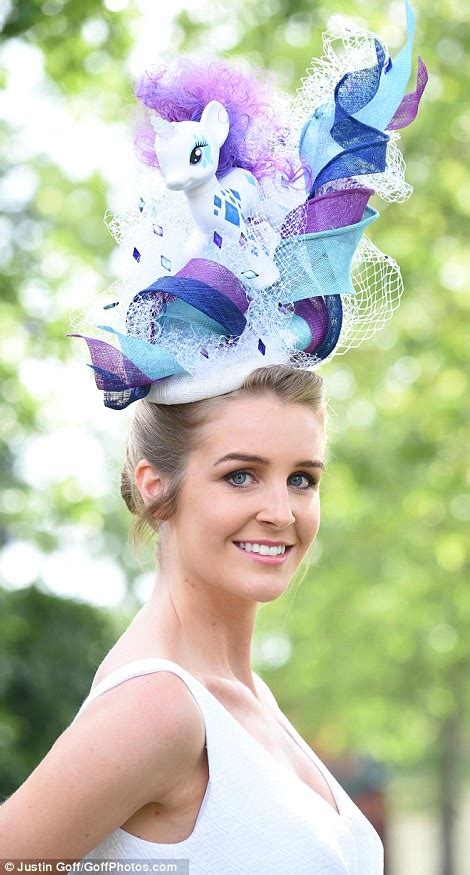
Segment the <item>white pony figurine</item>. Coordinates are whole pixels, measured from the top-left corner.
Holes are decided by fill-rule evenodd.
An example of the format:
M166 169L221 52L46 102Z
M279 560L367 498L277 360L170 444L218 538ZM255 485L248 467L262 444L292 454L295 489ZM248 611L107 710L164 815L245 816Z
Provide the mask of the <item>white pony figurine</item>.
M169 122L154 115L150 120L156 134L154 147L166 186L169 190L185 192L195 227L186 244L184 252L186 260L201 256L210 241L221 248L225 238L236 239L244 248L244 258L247 268L242 277L257 289L266 289L281 278L274 262L250 232L245 221L250 215L262 210L259 184L252 172L236 167L222 178L223 186L216 177L220 150L228 135L230 126L228 113L220 102L213 100L205 106L200 121Z

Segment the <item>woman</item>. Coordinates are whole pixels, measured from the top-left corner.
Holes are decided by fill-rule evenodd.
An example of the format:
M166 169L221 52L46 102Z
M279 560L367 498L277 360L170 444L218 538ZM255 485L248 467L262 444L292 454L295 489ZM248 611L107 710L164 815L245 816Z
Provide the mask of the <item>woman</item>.
M278 114L262 83L221 63L182 60L172 69L161 68L144 79L137 94L150 113L139 140L140 153L149 164L160 168L168 190L160 198L139 198L139 209L111 225L127 259L119 296L100 309L98 327L116 336L120 347L86 336L97 384L109 409L137 403L121 490L140 534L147 525L158 533L158 577L152 595L98 669L91 692L76 717L29 779L0 809L0 857L189 860L190 873L324 873L330 875L381 875L384 849L375 830L281 712L271 692L251 668L251 645L257 607L284 594L320 526L319 487L325 452L325 407L321 378L310 371L337 352L359 344L391 316L402 290L398 265L361 237L365 227L379 215L366 205L373 191L356 180L365 174L386 200L409 195L395 151L389 167L385 159L389 134L414 120L427 75L421 61L415 94L403 94L410 71L414 19L407 3L408 37L406 48L393 61L374 35L354 29L343 34L344 53L332 64L334 36L330 36L328 58L306 76L288 117Z
M123 476L123 495L140 528L148 523L159 532L159 574L151 596L97 670L91 692L76 717L29 779L0 809L0 857L52 859L188 859L191 873L268 872L382 873L383 851L378 834L280 711L269 688L251 668L251 647L257 607L283 595L317 534L320 520L319 485L325 461L325 406L321 377L281 365L254 370L238 391L186 405L157 405L141 400L135 413ZM276 555L263 555L267 544L277 545Z

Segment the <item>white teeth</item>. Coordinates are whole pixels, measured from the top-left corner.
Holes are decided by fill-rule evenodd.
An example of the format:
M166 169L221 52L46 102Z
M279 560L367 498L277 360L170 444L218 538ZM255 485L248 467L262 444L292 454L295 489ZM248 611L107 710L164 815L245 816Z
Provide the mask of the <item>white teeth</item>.
M250 543L240 542L239 546L246 550L248 552L258 552L262 555L268 555L273 556L283 554L285 553L285 546L281 545L272 547L268 547L267 545L262 545L254 543Z

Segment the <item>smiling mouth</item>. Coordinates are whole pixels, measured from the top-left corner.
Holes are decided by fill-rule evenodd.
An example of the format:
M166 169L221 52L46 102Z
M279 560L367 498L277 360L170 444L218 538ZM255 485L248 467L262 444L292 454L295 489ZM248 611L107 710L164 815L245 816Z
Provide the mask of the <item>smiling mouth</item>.
M268 555L257 552L245 550L239 543L233 542L238 549L248 557L249 557L264 564L278 565L284 562L292 549L292 545L285 547L285 552L283 553L272 555Z

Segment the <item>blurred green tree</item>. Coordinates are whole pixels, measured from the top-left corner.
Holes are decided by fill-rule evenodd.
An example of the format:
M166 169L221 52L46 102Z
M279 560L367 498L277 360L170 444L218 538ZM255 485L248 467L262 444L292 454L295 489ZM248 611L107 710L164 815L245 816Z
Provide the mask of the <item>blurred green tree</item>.
M0 87L5 98L18 84L18 92L4 101L0 124L0 205L2 290L0 309L3 338L0 366L2 439L0 446L0 464L2 488L0 546L21 540L33 542L44 555L55 551L64 539L63 524L75 525L77 531L96 533L88 552L117 556L124 567L129 585L138 570L125 548L127 519L113 496L107 496L99 508L83 486L83 462L79 458L75 476L44 477L44 485L36 486L26 475L20 457L31 439L50 437L60 425L55 412L68 391L66 362L77 352L76 342L65 337L72 329L71 316L112 281L108 260L114 244L103 222L109 182L97 166L75 168L67 158L64 127L83 144L82 128L91 122L98 152L106 125L110 133L107 146L112 149L112 132L118 129L132 99L132 80L122 73L122 63L133 47L132 26L136 12L120 2L92 0L77 5L69 0L45 0L41 3L27 1L6 6L0 53ZM21 103L23 95L32 106L33 131L43 132L43 114L52 127L45 138L27 133L22 114L16 114L15 103ZM88 434L98 434L91 425Z
M46 594L33 586L12 593L0 592L0 801L10 795L22 784L74 717L78 706L88 693L92 677L98 664L114 643L117 631L116 620L91 606Z

